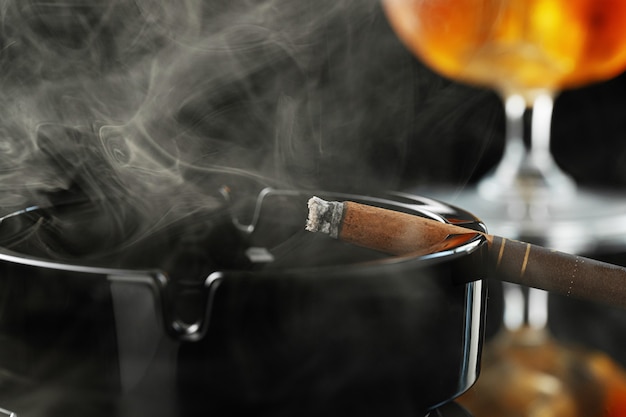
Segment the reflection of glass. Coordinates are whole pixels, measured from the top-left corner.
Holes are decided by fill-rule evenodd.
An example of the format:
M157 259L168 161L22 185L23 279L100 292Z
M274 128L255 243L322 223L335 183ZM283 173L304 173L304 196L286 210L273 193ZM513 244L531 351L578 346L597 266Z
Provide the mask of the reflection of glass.
M462 195L452 201L473 211L487 222L491 231L513 237L556 234L566 240L574 234L570 226L593 213L597 217L624 216L626 204L612 195L596 195L590 198L556 165L550 152L550 125L554 95L560 90L614 77L626 68L626 2L616 0L383 0L390 22L402 40L423 61L441 74L460 81L493 88L503 97L507 122L507 134L505 152L499 164L490 175L483 179L465 202ZM529 147L524 144L524 121L526 112L532 112ZM581 247L572 247L562 249L577 250ZM615 229L607 229L609 235Z

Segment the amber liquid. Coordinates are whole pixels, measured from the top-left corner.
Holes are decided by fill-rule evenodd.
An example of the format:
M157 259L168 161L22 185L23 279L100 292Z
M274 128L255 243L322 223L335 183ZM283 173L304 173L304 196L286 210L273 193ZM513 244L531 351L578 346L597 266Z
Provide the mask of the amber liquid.
M534 91L556 91L614 77L626 69L626 0L383 0L388 17L397 34L420 59L440 73L451 78L494 88L506 95L521 94L527 97Z

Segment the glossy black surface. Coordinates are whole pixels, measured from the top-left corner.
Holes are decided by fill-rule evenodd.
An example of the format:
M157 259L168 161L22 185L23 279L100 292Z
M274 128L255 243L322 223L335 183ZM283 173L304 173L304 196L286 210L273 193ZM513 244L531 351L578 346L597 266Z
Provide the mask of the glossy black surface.
M0 222L0 292L3 297L0 315L0 378L0 406L23 415L64 415L79 412L91 415L234 415L419 415L459 394L474 382L478 368L483 329L485 291L480 282L462 283L480 276L481 237L449 251L418 258L392 258L303 231L308 194L267 190L250 207L239 210L235 224L223 207L138 235L123 223L102 221L97 205L74 205L24 212ZM392 199L325 194L325 198L348 198L463 224L480 230L483 226L469 214L419 197L395 195ZM250 247L261 247L274 256L273 263L254 263L245 253ZM202 322L194 343L174 329L183 322L193 334L195 321ZM205 277L219 272L219 285L207 292Z

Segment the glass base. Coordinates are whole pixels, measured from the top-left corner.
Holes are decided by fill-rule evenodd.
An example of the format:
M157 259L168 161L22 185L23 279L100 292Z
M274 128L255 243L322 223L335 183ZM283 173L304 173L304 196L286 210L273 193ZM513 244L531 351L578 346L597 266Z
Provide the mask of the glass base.
M623 250L626 246L626 194L608 190L594 190L579 188L571 195L566 197L561 196L550 198L545 197L526 202L517 199L496 201L483 197L475 186L461 189L452 187L439 187L437 188L421 188L410 191L414 193L445 202L471 212L484 222L490 234L526 241L569 253L588 253L599 250Z

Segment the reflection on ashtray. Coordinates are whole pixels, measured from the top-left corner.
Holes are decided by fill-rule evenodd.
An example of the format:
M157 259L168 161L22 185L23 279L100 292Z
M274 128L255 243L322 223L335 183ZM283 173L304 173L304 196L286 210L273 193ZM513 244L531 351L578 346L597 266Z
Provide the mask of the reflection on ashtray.
M19 416L15 413L5 409L1 408L0 409L0 417L17 417Z

